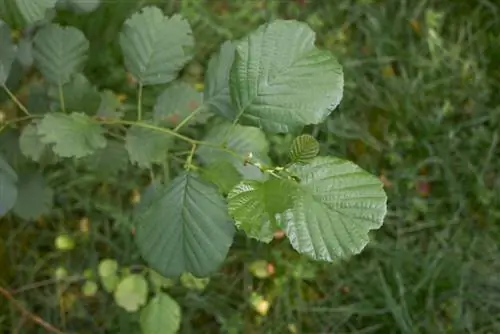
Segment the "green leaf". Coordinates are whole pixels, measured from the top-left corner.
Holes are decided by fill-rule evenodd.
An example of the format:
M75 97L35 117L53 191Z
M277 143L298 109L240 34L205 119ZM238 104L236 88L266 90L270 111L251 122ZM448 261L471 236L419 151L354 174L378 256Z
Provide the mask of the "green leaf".
M82 32L73 27L65 27L55 24L49 24L40 29L36 34L33 41L34 51L33 55L36 65L46 79L52 84L57 86L65 84L70 81L72 75L82 70L87 56L87 52L89 48L89 43Z
M229 193L231 189L239 183L242 179L241 175L236 168L230 161L224 160L219 160L211 163L202 169L201 177L208 182L214 183L219 189L223 194Z
M79 72L72 76L70 82L63 85L62 89L66 111L84 112L89 115L94 115L100 106L101 100L101 96L96 87L92 85L84 75ZM54 111L60 111L61 107L60 105L59 90L57 86L51 86L48 92L49 97L53 100L51 109Z
M49 213L52 208L53 204L54 191L47 183L44 177L41 173L36 173L32 174L26 174L20 175L18 189L18 198L14 207L13 208L13 213L23 220L32 220Z
M194 46L194 41L189 23L179 15L174 15L168 19L158 7L149 6L143 8L140 12L133 14L125 23L120 36L120 45L122 49L126 68L142 85L150 85L167 83L175 79L182 68L192 57L191 50Z
M143 196L134 216L136 224L136 242L142 255L152 268L167 277L176 277L185 272L190 272L196 276L201 277L207 276L212 272L223 262L232 243L234 232L234 227L227 213L227 208L224 199L213 185L207 183L191 172L187 172L179 175L166 186L150 186Z
M90 170L97 172L101 175L107 177L111 175L115 175L120 172L126 170L129 162L129 156L123 144L115 140L108 140L108 141L105 147L97 150L93 153L85 157L83 161Z
M159 333L166 334L173 334L177 333L180 327L181 315L181 308L175 300L165 293L158 293L155 297L151 299L147 306L141 311L140 322L141 329L143 334L155 334Z
M42 142L37 130L38 121L34 121L29 124L23 128L19 140L19 144L21 152L27 157L36 162L39 162L44 154L46 154L49 149L47 145Z
M104 129L98 124L94 122L83 113L72 113L70 116L62 113L50 113L45 115L38 126L38 133L41 137L41 141L46 144L53 144L52 149L55 154L61 157L71 157L80 158L89 155L106 146L106 139L104 136Z
M298 252L306 254L316 260L334 261L351 255L360 253L369 241L369 230L381 228L386 212L386 206L387 198L380 180L351 162L337 158L329 157L316 157L309 165L295 165L289 170L301 179L300 186L295 194L294 207L275 217L284 228L292 245Z
M134 312L138 311L140 307L146 304L148 293L148 287L147 282L143 275L135 274L130 274L121 280L116 289L114 293L115 303L129 312Z
M8 163L4 159L1 155L0 158L0 216L4 215L13 208L15 204L18 197L18 190L17 185L18 177L16 173Z
M149 278L156 291L160 291L163 288L168 288L174 286L175 284L174 280L165 277L155 271L150 269L149 271L148 269L149 277Z
M15 58L15 47L12 42L10 29L4 22L0 20L0 86L5 84L9 76L10 71Z
M54 8L58 0L39 0L35 1L31 0L2 0L0 3L0 13L3 16L9 16L16 21L16 26L29 26L34 24L45 19L48 13L48 11ZM17 17L12 17L12 15L17 16L21 15L22 19ZM18 22L23 21L25 22Z
M182 285L183 286L188 289L193 290L203 291L209 283L211 278L207 277L203 278L198 278L192 275L191 273L185 272L180 277L180 281Z
M320 123L336 108L342 98L343 88L343 69L330 52L320 50L315 47L315 33L306 24L295 21L277 20L269 24L264 24L237 44L235 57L230 76L230 93L237 112L242 115L241 121L258 126L269 132L290 132L304 125Z
M89 13L97 9L101 2L101 0L67 0L67 1L72 8L78 12Z
M168 155L168 151L173 141L170 135L151 129L133 125L127 131L125 141L125 147L128 152L129 156L131 162L136 164L142 168L150 168L155 163L161 163L165 161Z
M234 43L230 41L226 41L221 45L220 49L209 61L205 78L204 99L204 103L210 106L210 109L215 113L232 121L237 115L237 111L232 103L229 91L229 77L232 64L233 64L235 52L235 47Z
M100 261L98 267L98 273L100 277L104 277L111 276L116 274L118 270L118 264L116 260L107 258Z
M32 66L34 61L33 56L33 44L32 39L23 37L21 37L18 42L18 49L17 47L16 57L19 62L23 67L28 68Z
M154 107L153 114L154 121L157 123L165 123L169 125L176 125L201 105L202 101L201 93L197 91L189 84L185 82L175 82L163 91L159 96Z
M230 214L235 220L237 227L245 232L250 237L265 242L270 242L273 238L273 234L277 228L275 217L276 214L281 213L292 207L294 195L297 187L292 181L271 178L265 182L251 181L243 181L233 188L228 195L228 210Z
M118 98L112 91L108 90L103 90L101 94L100 104L96 113L96 116L107 119L119 119L123 117L123 113L121 109L122 105Z
M245 164L244 159L249 153L252 153L252 161L267 164L271 161L268 156L269 146L265 135L260 129L253 127L238 125L233 126L228 123L222 123L210 129L203 140L221 146L226 139L227 148L241 155L242 159L221 150L205 145L200 147L197 151L198 156L203 163L208 165L223 160L230 161L240 174L246 179L254 179L261 180L265 179L265 176L256 166Z
M291 161L295 162L306 163L310 161L318 155L320 148L318 141L314 137L306 134L296 137L292 143L289 154Z

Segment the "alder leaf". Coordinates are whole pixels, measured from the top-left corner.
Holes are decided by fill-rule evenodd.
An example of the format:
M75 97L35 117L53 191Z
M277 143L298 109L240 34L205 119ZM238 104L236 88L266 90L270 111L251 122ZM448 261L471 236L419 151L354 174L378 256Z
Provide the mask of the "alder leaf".
M306 134L296 137L292 143L289 154L291 161L296 162L302 163L306 163L310 161L318 155L320 148L318 141L314 137Z
M165 334L173 334L177 333L180 327L181 317L181 309L178 303L170 296L161 292L155 295L144 308L141 312L140 317L140 324L143 334L156 334L160 333Z
M195 174L191 172L184 172L171 181L167 186L152 184L144 193L134 215L134 219L136 227L136 241L140 252L151 268L166 277L178 277L184 272L189 272L198 277L205 277L217 269L225 258L232 243L235 230L227 211L225 200L218 191L216 187L202 180Z
M152 6L147 6L127 19L124 25L119 40L123 52L126 69L143 85L151 85L167 83L175 79L182 68L192 57L192 50L194 46L194 41L189 23L178 14L169 17L165 16L159 8Z
M94 115L100 106L101 96L96 87L92 85L84 75L80 73L77 73L71 77L70 81L62 86L62 91L66 110L72 112L83 112L89 115ZM52 100L51 109L54 111L60 111L61 108L60 103L59 90L57 86L51 86L48 91L49 96Z
M21 175L20 174L18 186L18 198L14 207L13 208L13 213L23 220L32 220L49 213L52 208L53 204L54 191L47 183L44 177L41 173L26 174L26 173Z
M130 274L123 278L118 284L114 292L115 303L129 312L134 312L138 311L140 307L146 304L148 293L148 285L146 280L143 275L137 274Z
M168 155L168 151L173 141L172 136L159 131L135 125L132 125L127 131L125 141L125 147L128 152L129 156L131 162L136 164L142 168L150 168L155 163L161 163L165 161Z
M277 20L271 23L266 23L237 43L235 57L230 76L230 94L238 114L242 114L240 121L263 128L267 132L289 132L308 124L319 124L339 105L343 91L343 76L342 67L330 52L320 50L315 47L315 33L307 24L291 20Z
M165 89L158 97L153 110L153 116L155 123L159 124L176 125L199 107L202 103L202 95L189 84L185 82L176 82Z

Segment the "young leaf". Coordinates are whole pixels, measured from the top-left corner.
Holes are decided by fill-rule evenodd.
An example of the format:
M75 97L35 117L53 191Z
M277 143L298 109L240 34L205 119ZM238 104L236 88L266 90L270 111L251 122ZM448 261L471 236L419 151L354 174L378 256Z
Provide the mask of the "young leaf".
M303 22L278 20L268 24L264 24L237 44L235 57L230 76L230 93L238 113L243 115L241 120L260 127L269 132L289 132L304 125L320 123L335 109L341 100L343 89L343 69L330 52L318 50L315 46L315 33Z
M253 156L252 161L268 164L270 160L268 156L269 146L265 135L260 129L253 127L238 125L233 126L227 122L213 127L209 131L205 136L204 141L219 145L223 144L223 142L227 137L227 143L226 147L239 154L244 157L251 153ZM241 175L246 179L264 180L265 176L257 167L250 165L244 163L244 158L240 159L228 153L209 146L202 146L197 150L197 154L202 162L207 165L218 161L225 160L230 161L236 168Z
M138 126L131 126L127 131L125 141L125 147L128 152L129 156L131 162L136 164L142 168L150 168L155 163L162 163L167 157L169 148L170 148L173 141L170 135L151 129Z
M300 136L296 137L292 143L292 145L289 154L291 161L296 162L304 163L308 162L314 158L318 155L320 149L319 144L313 136L305 134Z
M235 52L235 47L234 43L230 41L226 41L221 46L219 51L210 59L205 77L204 99L204 103L210 106L213 112L232 121L237 115L236 110L231 100L229 90L229 77L232 64L233 64Z
M166 334L173 334L177 333L180 327L181 313L181 308L175 300L165 293L158 293L148 303L141 312L140 319L140 325L143 334L155 334L159 333Z
M41 173L36 173L34 174L25 174L20 176L18 190L18 198L13 209L14 214L20 218L26 220L30 220L35 219L47 213L52 209L53 203L54 192L52 188L48 186L45 179Z
M15 48L13 43L12 43L10 30L8 26L4 22L0 20L0 86L5 84L9 75L11 68L15 58Z
M289 170L299 177L301 182L295 195L294 204L292 208L276 216L278 221L284 228L292 245L298 252L303 253L317 260L333 261L337 259L360 253L369 241L368 234L370 230L381 228L386 212L386 204L387 198L380 180L351 162L337 158L329 157L316 157L307 165L295 165Z
M19 140L19 146L22 153L28 158L36 162L39 162L44 154L48 153L48 146L42 142L37 130L37 126L38 122L34 121L33 122L24 127L21 133Z
M64 100L66 110L70 111L83 112L89 115L94 115L100 106L101 96L96 87L92 85L84 75L80 73L77 73L72 76L69 82L63 85L62 89ZM60 107L59 88L56 86L51 86L48 92L49 97L52 99L52 105L51 109L54 111L60 111L61 105Z
M191 50L194 45L194 41L189 23L179 15L174 15L170 18L166 17L158 7L149 6L143 8L140 12L133 14L125 23L120 36L120 44L123 52L126 69L143 85L163 84L174 80L182 68L192 57Z
M87 57L87 52L89 47L89 43L82 32L73 27L63 27L57 24L50 24L40 29L36 34L33 41L34 51L33 55L36 65L46 79L52 84L57 86L62 85L70 81L72 75L82 70L85 61Z
M189 84L185 82L175 82L167 88L158 97L153 112L153 118L156 123L164 123L168 125L176 125L202 104L202 95Z
M89 155L106 146L106 139L104 136L104 129L98 124L94 122L83 113L72 113L70 116L62 113L50 113L45 115L38 125L38 133L41 137L42 143L49 144L53 144L52 149L55 154L61 157L71 157L80 158Z
M148 293L148 287L147 282L143 275L135 274L130 274L121 280L119 284L118 284L114 293L114 298L117 304L124 309L129 312L136 312L142 306L146 304Z
M272 178L264 182L252 181L244 181L240 183L232 189L228 196L228 209L230 214L235 220L237 227L245 232L250 237L265 242L270 242L273 238L273 234L276 229L276 224L275 215L284 211L292 207L294 196L297 186L291 181Z
M2 156L0 156L0 216L2 216L13 208L15 204L18 197L18 190L17 185L18 177L16 173L12 168Z
M227 213L227 208L224 199L213 185L207 183L191 172L185 172L174 179L166 186L152 185L144 195L135 213L134 219L136 223L136 242L142 255L152 268L167 277L176 277L185 272L190 272L196 276L201 277L207 276L212 272L223 262L232 243L234 232L234 227Z

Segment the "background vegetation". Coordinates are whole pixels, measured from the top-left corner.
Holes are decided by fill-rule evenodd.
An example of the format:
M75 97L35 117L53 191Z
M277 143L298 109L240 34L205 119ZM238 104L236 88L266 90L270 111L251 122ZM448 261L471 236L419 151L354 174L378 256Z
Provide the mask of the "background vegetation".
M168 290L183 307L181 333L500 333L500 164L499 155L500 88L500 5L493 1L443 0L233 1L106 1L94 12L85 16L61 11L55 21L78 26L93 43L85 74L95 86L116 91L126 108L135 106L133 87L123 68L117 36L125 19L141 5L160 2L168 13L180 12L192 23L198 48L196 60L184 72L184 79L200 87L208 57L226 39L237 38L272 18L304 19L318 33L319 45L332 51L339 58L345 72L345 89L342 103L325 124L312 128L312 133L320 140L322 152L348 158L383 179L391 206L384 227L373 235L373 241L362 254L337 265L314 263L295 253L283 239L265 245L238 237L223 268L203 286L174 281ZM9 216L0 222L0 285L25 307L64 332L85 333L137 333L137 314L127 312L114 303L113 296L98 288L97 293L81 287L95 276L100 258L112 258L129 270L143 270L129 227L119 219L123 208L131 206L137 190L142 184L140 176L116 187L111 174L105 183L76 169L50 175L58 206L47 217L24 223ZM0 333L46 333L5 299L0 304ZM21 101L27 89L36 89L36 76L22 75L10 79L9 85ZM288 149L290 137L272 136L272 151L277 158ZM8 132L1 132L0 151L15 158ZM56 249L54 239L64 233L76 243L67 250ZM64 268L70 276L61 282L53 279L56 269ZM0 110L14 108L7 97L0 94ZM145 95L145 105L155 103Z

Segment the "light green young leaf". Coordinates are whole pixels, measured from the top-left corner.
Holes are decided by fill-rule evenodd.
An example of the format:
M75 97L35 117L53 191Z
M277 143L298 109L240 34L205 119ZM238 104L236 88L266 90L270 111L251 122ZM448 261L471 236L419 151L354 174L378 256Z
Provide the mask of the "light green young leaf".
M18 198L14 207L13 208L13 213L23 220L32 220L48 213L52 209L53 203L54 191L47 183L44 177L41 173L36 173L32 174L26 174L20 175L18 189Z
M4 215L13 208L17 200L18 196L18 190L17 185L18 177L16 173L3 157L0 154L0 216Z
M15 58L16 51L13 43L12 42L10 30L8 26L4 22L0 20L0 86L5 84L9 76L10 71Z
M167 288L171 287L175 285L175 281L172 279L167 278L163 276L157 272L151 269L147 272L149 273L149 278L151 283L154 287L156 291L160 291L163 288Z
M118 270L118 264L116 260L114 259L107 258L100 261L98 267L98 273L100 277L104 277L111 276L116 274Z
M265 182L251 181L244 181L240 183L232 189L228 196L228 210L230 214L235 220L237 227L245 232L250 237L263 242L270 242L273 238L273 234L277 228L275 217L276 214L281 213L293 206L294 193L297 191L297 185L293 181L271 178Z
M196 276L201 277L207 276L212 272L223 262L232 243L235 230L227 211L225 200L219 193L216 187L207 183L191 172L186 172L179 175L166 186L154 185L150 186L144 194L134 216L134 220L136 224L136 242L142 255L152 268L167 277L178 277L184 272L190 272Z
M111 175L115 175L120 172L125 170L127 168L129 161L129 157L123 143L121 143L115 140L108 140L108 141L105 147L97 150L93 153L85 157L83 161L90 170L97 172L102 176L107 177Z
M125 141L125 147L128 152L129 156L131 162L136 164L142 168L150 168L155 163L161 163L165 161L168 155L168 151L173 141L172 137L167 134L155 130L133 125L127 131Z
M120 45L122 49L126 68L142 85L150 85L167 83L175 79L182 68L192 57L192 49L194 45L194 41L189 23L179 15L174 15L168 19L158 7L149 6L143 8L126 20L120 36Z
M146 304L148 293L148 285L146 280L143 275L135 274L130 274L121 280L114 292L115 303L129 312L134 312L138 311L140 307Z
M319 124L337 107L342 97L343 89L343 76L342 67L329 51L321 51L315 47L315 32L306 24L295 21L277 20L269 24L264 24L237 44L235 57L230 76L230 93L237 112L242 115L241 120L260 127L269 132L289 132L308 124Z
M204 103L210 106L210 109L215 113L232 121L237 116L237 112L231 100L229 89L229 77L232 64L233 64L235 52L235 44L230 41L226 41L221 46L219 51L215 54L210 59L205 77L204 99Z
M219 190L224 194L228 193L242 180L242 176L231 162L227 160L220 160L212 162L202 169L201 177L208 182L213 183L218 186Z
M21 133L19 140L19 146L22 153L27 157L36 162L39 162L43 155L47 153L49 149L47 145L42 142L40 137L37 131L37 126L38 122L34 121L33 122L24 127Z
M296 137L292 143L289 154L291 161L296 162L303 163L307 163L318 155L320 148L318 141L311 135L306 134Z
M92 85L84 75L80 73L75 73L71 78L69 82L63 85L62 89L65 106L66 111L84 112L88 115L94 115L100 106L101 100L101 96L96 87ZM49 96L52 100L52 111L60 111L61 107L60 105L59 90L58 86L50 86L48 93Z
M159 333L166 334L173 334L177 333L180 327L181 315L181 308L175 300L165 293L159 293L154 296L147 305L141 312L140 319L140 325L143 334L155 334Z
M197 154L202 162L208 165L223 160L230 161L240 174L246 179L264 180L266 176L255 166L244 163L244 158L250 153L252 153L252 161L268 164L271 160L268 156L269 146L265 135L260 129L253 127L238 125L233 126L229 123L223 123L211 128L205 136L204 141L219 145L227 138L227 143L226 147L242 156L241 160L231 154L206 145L202 146L197 150Z
M369 230L381 228L386 212L386 206L387 198L380 180L351 162L333 157L317 157L308 165L295 165L289 170L301 179L301 183L295 195L293 208L275 216L282 227L283 226L292 245L298 252L306 254L316 260L334 261L351 255L360 253L369 241Z
M89 48L89 42L81 31L73 27L63 27L57 24L49 24L40 29L36 34L33 41L34 52L33 56L37 67L46 79L52 84L57 86L65 84L70 81L72 75L82 70L87 56L87 52Z
M210 281L210 277L198 278L194 276L190 273L188 272L184 272L180 277L180 281L183 287L192 290L204 291Z
M42 143L49 144L53 144L52 149L55 154L61 157L71 157L80 158L89 155L106 146L106 139L104 136L104 129L98 124L94 122L83 113L72 113L70 116L62 113L47 113L38 125L38 133L41 137Z
M202 95L189 84L185 82L175 82L167 88L158 96L153 112L153 118L156 123L163 123L169 125L176 125L201 105L202 101Z

